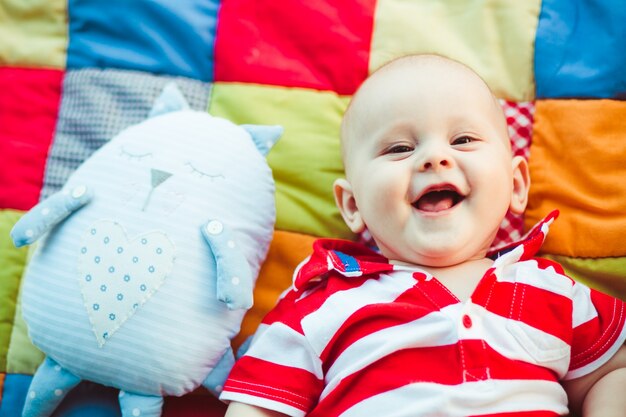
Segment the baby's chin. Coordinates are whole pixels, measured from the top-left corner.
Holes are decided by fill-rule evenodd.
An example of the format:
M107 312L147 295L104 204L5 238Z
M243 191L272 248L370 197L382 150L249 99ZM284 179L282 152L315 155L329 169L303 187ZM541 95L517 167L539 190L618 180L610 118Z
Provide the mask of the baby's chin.
M484 233L479 236L472 230L457 230L448 229L435 233L423 233L417 236L404 236L403 246L396 242L387 245L374 239L382 255L386 257L392 264L438 268L455 266L466 262L485 258L495 235Z
M439 259L435 260L431 259L424 259L426 260L416 261L412 262L404 260L390 260L390 264L401 266L417 266L427 268L445 268L452 267L461 264L466 261L461 260L459 261L451 259Z
M412 266L416 265L429 268L442 268L453 267L464 263L487 258L487 249L482 248L476 251L464 251L457 248L454 250L432 250L432 248L428 252L417 254L407 257L396 259L390 259L390 263L395 265Z

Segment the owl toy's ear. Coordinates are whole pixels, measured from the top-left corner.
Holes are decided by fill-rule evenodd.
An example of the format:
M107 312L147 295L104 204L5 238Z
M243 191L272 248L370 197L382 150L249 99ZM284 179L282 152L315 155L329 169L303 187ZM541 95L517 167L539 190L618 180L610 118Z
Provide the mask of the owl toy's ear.
M162 92L155 102L154 105L149 114L149 118L176 111L185 110L191 108L185 98L175 83L168 83L164 88Z
M240 125L240 127L246 130L251 136L257 148L262 155L266 156L281 136L284 130L282 126L274 125L275 126L265 125Z

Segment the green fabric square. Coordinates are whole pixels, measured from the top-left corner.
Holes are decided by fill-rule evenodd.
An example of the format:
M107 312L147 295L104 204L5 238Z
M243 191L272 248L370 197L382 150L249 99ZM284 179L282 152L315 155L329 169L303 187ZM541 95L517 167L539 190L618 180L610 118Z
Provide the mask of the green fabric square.
M578 258L548 254L543 254L544 257L551 259L562 265L566 273L572 278L588 286L596 289L626 301L626 281L624 273L626 270L626 257L586 258Z
M15 222L20 218L23 212L14 210L4 209L0 211L0 372L7 372L7 356L16 313L16 303L21 279L27 256L28 248L15 249L10 237L10 231Z
M238 124L277 124L284 127L285 133L267 156L276 182L276 202L277 216L276 229L324 237L338 237L350 239L355 238L343 221L334 201L332 186L335 179L344 175L340 152L339 131L342 115L350 99L331 92L292 88L232 83L214 83L209 112L213 115L227 118Z
M37 368L44 359L44 354L33 345L30 340L26 324L22 316L20 298L18 294L18 301L16 309L14 325L13 327L7 355L7 372L17 374L34 374Z

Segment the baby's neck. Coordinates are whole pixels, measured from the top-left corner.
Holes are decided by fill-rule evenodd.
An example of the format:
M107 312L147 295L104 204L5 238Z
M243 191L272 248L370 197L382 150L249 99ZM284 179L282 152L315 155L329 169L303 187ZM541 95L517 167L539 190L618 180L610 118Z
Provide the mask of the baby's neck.
M450 290L459 300L464 301L470 298L477 285L486 272L493 264L493 260L486 258L467 261L456 265L441 267L422 267Z

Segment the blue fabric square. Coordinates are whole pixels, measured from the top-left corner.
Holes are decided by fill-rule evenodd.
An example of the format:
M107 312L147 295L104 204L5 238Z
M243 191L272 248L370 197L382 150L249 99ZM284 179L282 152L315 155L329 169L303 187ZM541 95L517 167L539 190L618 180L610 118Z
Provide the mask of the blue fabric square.
M132 1L120 0L70 0L68 5L69 23L69 41L67 63L67 68L114 68L143 71L164 75L183 76L203 81L213 80L214 54L214 43L219 0L178 0L174 8L169 0L136 0Z
M1 396L0 407L0 417L13 417L21 415L29 385L32 379L32 375L12 374L6 374L4 385L4 389Z
M590 2L581 0L564 1L558 0L543 0L536 37L535 57L536 97L541 98L626 98L626 53L626 24L626 9L622 0L607 0Z

